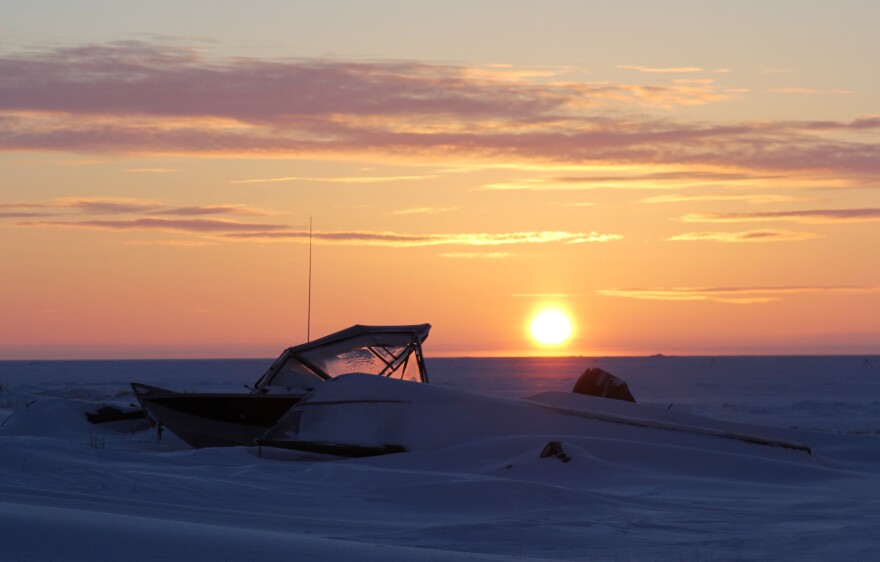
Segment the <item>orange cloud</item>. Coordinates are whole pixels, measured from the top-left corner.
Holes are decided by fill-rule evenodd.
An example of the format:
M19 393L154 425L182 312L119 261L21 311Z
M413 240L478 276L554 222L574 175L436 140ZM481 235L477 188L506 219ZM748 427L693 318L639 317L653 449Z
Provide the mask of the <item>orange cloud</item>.
M880 292L880 286L808 286L751 287L680 287L664 289L660 288L604 289L596 292L605 296L621 297L648 300L683 301L711 301L736 304L750 304L771 302L792 295L815 294L864 294Z
M814 89L807 88L793 87L788 87L784 88L777 88L769 90L771 93L790 94L809 95L813 95L819 93L819 91Z
M440 254L440 256L445 258L464 259L502 259L516 255L508 252L448 252Z
M482 187L488 190L587 190L612 188L619 189L675 189L716 184L725 185L756 182L760 180L771 180L781 181L787 179L783 175L740 172L725 172L698 170L680 170L676 171L633 174L622 174L567 176L556 176L489 184Z
M636 71L646 73L660 73L665 74L670 73L674 74L703 72L705 69L698 67L664 67L660 68L654 67L648 67L636 65L618 65L617 68Z
M669 194L642 199L640 202L645 203L678 203L701 202L744 202L750 204L762 204L803 201L807 198L795 196L770 194Z
M671 241L709 241L729 243L756 243L790 241L799 241L817 238L817 234L805 232L798 232L782 230L751 230L736 232L694 232L678 234L667 239Z
M177 171L170 168L134 168L132 169L128 169L125 171L132 173L164 174L171 173Z
M437 175L403 175L399 176L359 176L337 177L301 177L295 176L272 178L264 178L237 180L231 180L230 183L237 184L296 182L301 181L327 183L384 183L398 181L408 181L430 179L438 177Z
M314 232L310 234L314 241L332 244L397 247L411 247L449 245L474 246L500 246L522 244L542 244L551 243L578 244L596 242L608 242L623 239L619 234L575 233L563 231L536 231L497 233L410 234L390 232L350 231L338 232ZM310 236L309 231L289 230L277 232L239 232L226 234L226 237L243 240L275 240L308 241Z
M187 215L198 215L199 208L171 209L188 218L172 218L152 216L137 218L116 219L62 220L54 219L18 221L15 226L31 228L73 228L112 231L184 233L216 239L262 242L273 241L315 242L320 243L362 246L409 247L450 245L467 246L504 246L508 245L557 243L568 244L597 243L619 240L623 237L616 234L601 234L594 232L535 231L497 233L470 233L414 234L391 232L349 231L314 231L293 229L288 225L210 218L192 218ZM501 257L500 254L479 256L475 254L465 255L446 255L446 257ZM185 242L174 241L169 244L181 245Z
M458 210L458 207L417 207L411 208L393 211L389 214L398 216L421 214L435 214L451 212Z

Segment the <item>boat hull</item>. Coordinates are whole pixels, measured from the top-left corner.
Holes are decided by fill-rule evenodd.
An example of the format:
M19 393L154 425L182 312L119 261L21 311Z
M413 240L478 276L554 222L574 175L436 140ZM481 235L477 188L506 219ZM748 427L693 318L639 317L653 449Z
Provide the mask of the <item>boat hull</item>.
M193 393L179 393L146 385L132 384L135 394L148 417L171 431L187 443L196 448L226 446L251 446L292 407L301 400L302 396L296 395Z

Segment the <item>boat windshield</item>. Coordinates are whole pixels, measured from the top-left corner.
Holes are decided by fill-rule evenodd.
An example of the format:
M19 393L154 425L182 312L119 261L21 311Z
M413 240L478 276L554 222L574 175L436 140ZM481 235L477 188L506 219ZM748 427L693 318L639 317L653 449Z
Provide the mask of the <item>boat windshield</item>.
M271 387L279 387L286 390L314 388L320 381L351 373L363 373L418 382L428 382L421 350L421 342L428 336L429 324L406 326L367 326L357 325L314 341L287 349L256 384L255 392L269 392Z
M371 333L354 338L299 353L304 361L315 366L332 378L347 373L364 373L401 379L423 382L418 363L418 358L413 356L417 345L411 341L390 341L386 338L380 342Z
M310 390L314 388L325 380L301 362L298 358L292 356L285 359L266 386L283 387L287 392L295 389Z

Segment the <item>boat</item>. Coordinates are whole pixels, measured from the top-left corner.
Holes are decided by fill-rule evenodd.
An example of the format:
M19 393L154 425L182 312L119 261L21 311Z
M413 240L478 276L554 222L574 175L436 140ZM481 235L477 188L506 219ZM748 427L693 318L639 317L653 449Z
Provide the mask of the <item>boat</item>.
M593 442L598 451L614 440L634 446L641 442L651 447L661 442L665 447L712 449L726 455L739 452L751 454L754 446L788 449L800 453L812 454L811 447L799 439L805 434L787 429L763 427L713 419L600 395L550 390L524 399L485 394L445 385L421 385L395 380L384 380L360 374L348 374L325 384L296 404L256 443L261 447L277 448L349 457L357 457L406 452L425 452L470 445L482 446L493 441L528 438L541 445L540 458L556 458L567 464L569 456L562 444ZM596 456L590 455L587 461L598 467Z
M225 446L252 446L294 406L317 388L341 375L356 373L420 383L429 383L422 348L431 328L430 324L383 326L356 325L312 341L285 349L269 368L246 393L198 393L180 392L135 382L130 385L146 416L158 425L160 437L163 429L168 429L194 448Z

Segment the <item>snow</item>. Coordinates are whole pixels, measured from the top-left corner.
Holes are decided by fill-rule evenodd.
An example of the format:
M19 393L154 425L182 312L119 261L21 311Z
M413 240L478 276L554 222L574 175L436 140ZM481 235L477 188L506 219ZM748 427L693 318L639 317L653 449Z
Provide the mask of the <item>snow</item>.
M0 560L508 560L864 560L880 558L880 357L645 357L641 358L429 359L430 386L351 375L321 386L308 401L329 405L304 407L300 438L404 444L410 452L354 460L280 449L239 447L193 450L166 431L160 444L142 422L90 425L83 414L105 404L128 405L133 399L127 384L136 381L183 390L238 391L258 378L271 360L202 361L0 362L0 459ZM568 393L581 371L599 365L627 382L638 405ZM559 441L570 461L538 455L550 441ZM343 407L332 402L367 399L377 402ZM770 445L776 442L806 444L810 451ZM759 437L771 444L743 441L740 436ZM277 431L290 437L291 426Z

